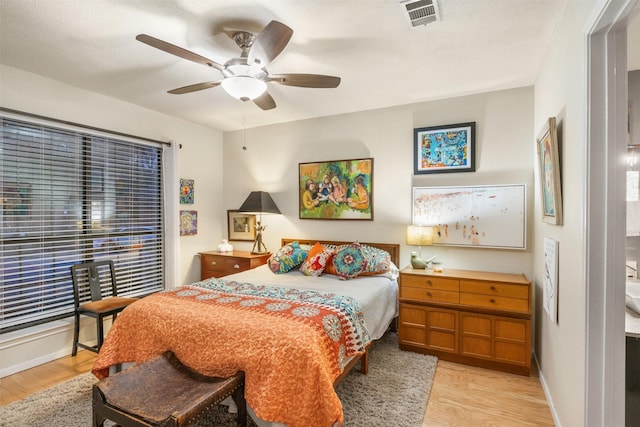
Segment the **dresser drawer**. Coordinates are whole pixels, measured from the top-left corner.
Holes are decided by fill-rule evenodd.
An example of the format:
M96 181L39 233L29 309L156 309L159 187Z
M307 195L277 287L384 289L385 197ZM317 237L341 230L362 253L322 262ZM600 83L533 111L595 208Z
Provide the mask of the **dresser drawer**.
M428 289L416 287L406 287L403 285L400 292L400 298L404 298L423 301L453 303L457 304L459 301L459 295L458 291L450 291L438 289Z
M495 282L478 281L460 280L460 291L463 292L505 297L527 299L529 298L529 287L512 284L508 284Z
M506 311L524 312L528 312L529 308L529 304L528 299L512 298L497 296L460 292L460 304L462 305L487 308Z
M435 289L451 291L459 291L459 280L455 279L441 278L413 275L402 275L402 287L411 287L425 289Z

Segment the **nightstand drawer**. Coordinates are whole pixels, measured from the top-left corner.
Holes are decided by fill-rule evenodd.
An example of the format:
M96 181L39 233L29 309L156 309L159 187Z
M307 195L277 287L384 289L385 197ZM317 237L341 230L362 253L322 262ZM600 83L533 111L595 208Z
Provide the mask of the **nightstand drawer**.
M449 291L437 289L429 289L414 287L407 287L403 286L400 291L400 298L410 299L423 301L440 302L452 303L457 304L459 301L459 293L456 291Z
M265 264L271 254L254 254L247 252L236 251L229 253L204 252L200 253L201 259L201 281L211 277L220 277L251 269L259 266Z
M410 287L426 289L435 289L453 291L458 291L459 287L459 280L455 279L439 278L410 275L402 275L402 287Z
M462 292L460 294L460 304L469 306L489 308L497 310L524 312L528 312L529 303L527 299L511 298Z
M529 287L517 285L493 282L460 280L460 291L463 292L480 294L513 298L528 299Z

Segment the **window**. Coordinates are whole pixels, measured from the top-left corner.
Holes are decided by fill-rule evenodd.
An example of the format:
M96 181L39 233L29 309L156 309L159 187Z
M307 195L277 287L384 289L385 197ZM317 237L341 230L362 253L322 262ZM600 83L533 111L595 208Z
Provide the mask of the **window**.
M139 296L162 290L164 286L163 256L164 252L162 170L162 146L144 141L139 142L126 137L112 138L101 133L64 126L56 127L1 117L2 133L0 149L0 331L6 332L73 315L73 298L70 265L91 260L111 259L115 262L119 296Z

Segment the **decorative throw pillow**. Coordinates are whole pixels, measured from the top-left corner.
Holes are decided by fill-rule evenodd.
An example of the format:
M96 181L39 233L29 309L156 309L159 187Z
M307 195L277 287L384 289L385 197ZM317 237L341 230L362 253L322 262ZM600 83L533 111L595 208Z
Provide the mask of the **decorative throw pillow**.
M270 256L267 262L268 265L273 272L277 274L282 274L287 272L300 265L307 257L307 252L300 247L297 241L283 246Z
M366 261L366 267L362 274L363 275L374 275L386 273L390 269L391 263L391 258L389 253L381 249L362 244L361 248Z
M366 260L363 254L360 244L356 243L347 245L343 245L338 248L332 260L332 264L335 269L336 273L339 277L347 279L356 277L366 269Z
M318 241L310 250L307 257L300 267L300 271L307 276L317 276L321 275L336 250L330 247L325 247L321 244Z

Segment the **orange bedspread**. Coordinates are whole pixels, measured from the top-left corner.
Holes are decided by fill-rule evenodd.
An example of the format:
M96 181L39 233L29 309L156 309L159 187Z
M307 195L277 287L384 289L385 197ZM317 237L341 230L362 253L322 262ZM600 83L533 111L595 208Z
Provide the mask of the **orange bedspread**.
M125 362L140 363L169 349L187 366L205 375L226 377L240 370L245 372L245 394L247 401L259 417L268 421L284 423L291 427L328 426L343 422L342 406L333 386L334 381L341 372L346 357L363 352L369 338L357 336L344 310L305 301L229 293L189 286L178 290L163 292L146 297L128 307L118 317L107 337L92 370L99 379L107 376L109 366Z

